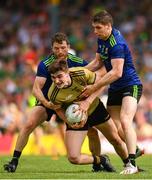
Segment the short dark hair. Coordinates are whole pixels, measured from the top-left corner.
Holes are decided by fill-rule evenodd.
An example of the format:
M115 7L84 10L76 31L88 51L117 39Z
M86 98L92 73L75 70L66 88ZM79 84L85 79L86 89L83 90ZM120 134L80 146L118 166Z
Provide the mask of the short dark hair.
M49 65L48 70L50 74L54 74L59 71L65 71L65 73L68 69L68 67L67 60L59 59L61 60L57 59L53 62L53 63Z
M64 41L68 42L66 43L69 44L69 41L67 36L65 36L67 35L61 32L56 32L58 33L54 33L56 34L52 37L51 42L52 47L55 41L56 42L60 44Z
M110 23L112 26L113 24L113 20L112 15L105 10L103 10L97 13L93 16L92 21L94 23L100 23L104 25Z

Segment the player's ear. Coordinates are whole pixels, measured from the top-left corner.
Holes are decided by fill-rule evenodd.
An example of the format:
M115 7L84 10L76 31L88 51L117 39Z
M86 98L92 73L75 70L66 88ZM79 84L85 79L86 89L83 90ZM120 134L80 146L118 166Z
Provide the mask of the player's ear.
M106 25L108 29L111 27L111 23L107 23Z

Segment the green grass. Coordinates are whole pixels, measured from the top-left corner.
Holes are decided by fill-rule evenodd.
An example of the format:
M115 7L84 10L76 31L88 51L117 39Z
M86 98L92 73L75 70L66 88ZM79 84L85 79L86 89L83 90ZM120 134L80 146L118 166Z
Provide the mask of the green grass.
M116 168L117 169L117 173L104 173L106 172L95 173L91 172L91 165L74 165L70 164L66 158L67 157L61 157L57 160L52 160L50 156L22 156L17 170L15 173L10 173L4 172L3 168L3 164L9 161L10 157L6 156L0 157L0 179L151 179L152 177L152 155L145 155L137 160L137 164L144 169L145 169L145 172L138 173L133 175L120 175L119 173L122 169L122 163L118 156L116 155L109 155L110 158L112 163Z

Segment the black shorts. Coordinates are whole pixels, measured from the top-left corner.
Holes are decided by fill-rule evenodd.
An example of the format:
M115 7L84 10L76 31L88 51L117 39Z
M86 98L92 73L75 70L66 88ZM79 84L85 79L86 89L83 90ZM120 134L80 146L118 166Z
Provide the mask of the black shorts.
M47 113L47 117L48 116L46 120L46 121L50 121L51 118L53 114L56 114L56 112L48 108L47 108L42 104L36 104L36 106L40 106L44 107Z
M109 90L108 93L107 107L108 106L118 106L122 104L122 101L123 97L127 96L131 96L137 99L137 101L138 103L142 94L142 85L134 85L132 86L128 86L120 90L116 91Z
M100 101L97 107L91 115L89 116L87 121L85 125L83 125L85 126L79 129L75 129L71 128L68 124L66 124L67 126L66 130L74 130L78 131L83 130L81 131L87 130L93 126L101 124L109 120L110 118L110 116L106 109L101 101Z
M60 123L64 123L64 121L60 118L59 117L54 110L47 108L41 103L40 102L36 100L36 102L35 106L41 106L45 108L47 113L47 117L48 116L46 120L46 121L50 121L51 118L53 114L56 114L57 118L56 117L56 122L60 124Z

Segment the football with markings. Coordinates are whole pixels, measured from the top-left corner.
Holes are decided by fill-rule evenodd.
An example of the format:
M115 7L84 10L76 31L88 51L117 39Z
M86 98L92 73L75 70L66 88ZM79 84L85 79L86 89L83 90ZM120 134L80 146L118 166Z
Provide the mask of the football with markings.
M71 104L71 106L70 104L66 110L65 114L67 119L70 124L77 123L79 123L82 119L85 120L86 120L87 116L86 113L83 113L80 108L78 104Z

